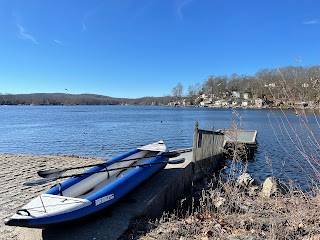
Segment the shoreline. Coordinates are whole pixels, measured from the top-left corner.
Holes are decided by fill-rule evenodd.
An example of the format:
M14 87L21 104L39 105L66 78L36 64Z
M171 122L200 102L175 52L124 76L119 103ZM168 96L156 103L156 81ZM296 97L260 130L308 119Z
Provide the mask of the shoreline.
M254 105L246 106L241 106L237 105L233 106L232 105L228 106L214 106L216 105L210 106L196 106L192 105L188 106L184 106L176 105L178 106L164 105L151 105L121 104L96 105L92 104L93 105L76 105L78 104L72 105L38 105L32 104L34 105L22 104L17 104L13 105L0 105L0 107L20 106L20 107L24 106L37 107L46 107L50 106L55 107L61 107L82 106L87 106L85 107L92 106L135 106L135 107L139 106L143 106L148 107L148 106L153 107L168 107L177 108L175 107L184 108L204 108L225 109L251 109L255 110L270 109L274 109L281 110L279 109L288 110L296 110L294 109L301 110L315 110L320 111L320 105L318 106L309 106L305 107L297 106L294 107L290 106L284 106L280 107L274 106L267 107L269 106L255 107Z

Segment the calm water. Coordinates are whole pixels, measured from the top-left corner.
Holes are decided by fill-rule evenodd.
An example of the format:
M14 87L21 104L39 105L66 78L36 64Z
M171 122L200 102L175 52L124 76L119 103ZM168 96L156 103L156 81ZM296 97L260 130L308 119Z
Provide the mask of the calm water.
M236 116L231 109L185 108L141 106L0 106L0 153L51 155L77 155L91 157L110 158L139 146L160 140L164 140L170 149L191 147L193 142L193 133L195 122L199 121L199 128L210 130L212 125L217 129L229 128L231 124L231 119L236 120ZM301 185L305 185L305 176L297 167L298 163L293 163L291 155L301 158L294 146L289 149L290 155L280 146L276 139L272 129L274 129L281 143L288 149L290 144L289 138L281 133L287 130L294 140L297 140L287 123L288 130L281 126L282 121L286 121L285 116L279 111L240 109L236 111L242 116L244 129L258 130L258 140L260 144L255 159L248 164L248 171L255 178L261 181L271 175L269 168L266 162L266 155L273 164L273 174L280 178L286 178L286 173ZM286 115L290 120L297 131L302 131L299 124L299 119L291 110ZM308 115L309 125L315 130L315 134L319 137L319 129L314 115ZM285 167L285 175L281 169Z

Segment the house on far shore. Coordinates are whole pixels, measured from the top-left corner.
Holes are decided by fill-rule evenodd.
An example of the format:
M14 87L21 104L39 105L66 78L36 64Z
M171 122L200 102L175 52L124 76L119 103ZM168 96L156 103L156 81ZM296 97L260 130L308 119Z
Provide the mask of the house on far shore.
M181 105L180 101L170 101L168 104L168 106L181 106Z
M221 104L222 106L226 106L225 107L230 105L228 101L222 101Z
M259 108L261 108L263 104L263 100L259 98L258 97L255 101L255 106Z
M222 104L222 100L218 100L216 101L215 101L214 105L219 106L223 105Z
M233 100L232 103L233 106L241 105L241 101L237 100Z
M208 107L211 103L211 101L210 100L207 100L200 102L200 106L203 107Z
M242 105L243 107L247 107L251 105L252 105L252 104L251 100L244 100L243 102L242 100Z
M248 100L250 98L252 98L252 94L247 92L243 93L243 99Z
M240 98L240 92L234 91L233 91L231 96L234 98Z
M212 101L212 97L209 96L209 94L202 94L201 97L204 101L207 100Z

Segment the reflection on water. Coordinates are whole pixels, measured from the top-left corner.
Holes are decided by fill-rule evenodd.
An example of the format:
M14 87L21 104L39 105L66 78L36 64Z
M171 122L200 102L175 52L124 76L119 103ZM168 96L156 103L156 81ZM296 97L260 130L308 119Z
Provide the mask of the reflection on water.
M159 107L147 106L6 106L0 106L0 152L5 153L53 155L77 155L91 157L109 158L139 146L164 139L170 150L191 147L193 142L193 133L195 121L199 121L199 128L210 130L213 125L217 129L230 128L232 119L237 119L230 109L190 108ZM237 112L242 116L244 129L258 130L258 140L260 144L254 160L248 163L248 171L255 178L261 181L271 175L266 159L273 164L273 173L276 177L283 178L289 176L303 185L307 176L299 168L299 164L304 161L297 147L292 142L298 141L302 147L316 149L319 157L319 149L313 140L310 146L303 146L302 142L295 136L294 131L302 135L308 130L301 121L292 110L288 110L285 116L280 110L262 110L238 109ZM317 121L312 112L308 116L308 125L315 130L315 135L319 137L319 127ZM293 125L286 123L288 118ZM307 171L312 171L306 164ZM286 168L286 174L281 170ZM305 138L310 138L310 134Z

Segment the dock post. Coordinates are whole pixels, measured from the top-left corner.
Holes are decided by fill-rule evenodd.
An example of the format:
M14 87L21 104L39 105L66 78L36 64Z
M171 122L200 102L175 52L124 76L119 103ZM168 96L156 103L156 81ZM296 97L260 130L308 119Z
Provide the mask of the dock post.
M191 191L191 197L194 193L194 183L196 167L197 156L198 138L198 122L196 122L195 125L193 141L193 154L192 163L193 161L192 168L192 174ZM192 214L193 212L193 203L192 205ZM193 197L192 198L192 202L194 200Z
M215 160L216 158L214 149L216 146L216 144L215 139L216 141L214 130L214 126L213 124L211 129L212 131L212 138L211 153L211 161Z
M196 158L198 157L196 157L198 141L198 122L196 122L195 125L194 133L193 144L193 161L195 165L197 160Z

